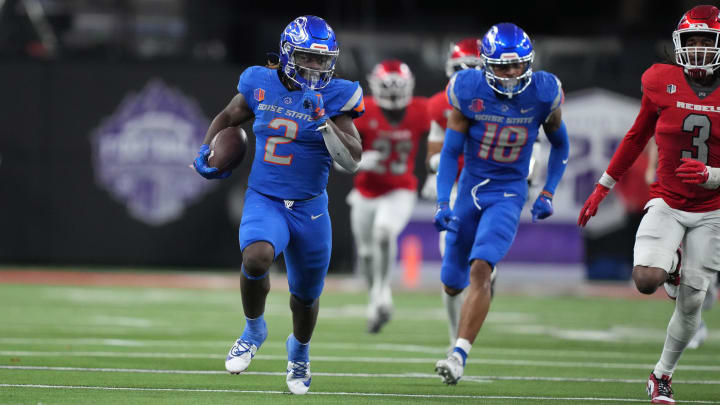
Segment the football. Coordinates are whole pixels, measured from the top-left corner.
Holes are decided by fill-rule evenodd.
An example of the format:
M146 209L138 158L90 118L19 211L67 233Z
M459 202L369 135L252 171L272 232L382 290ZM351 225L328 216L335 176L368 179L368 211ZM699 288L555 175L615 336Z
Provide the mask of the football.
M247 150L247 137L245 131L239 127L227 127L218 132L212 140L209 146L210 152L208 159L209 166L216 168L221 172L234 169L242 162Z

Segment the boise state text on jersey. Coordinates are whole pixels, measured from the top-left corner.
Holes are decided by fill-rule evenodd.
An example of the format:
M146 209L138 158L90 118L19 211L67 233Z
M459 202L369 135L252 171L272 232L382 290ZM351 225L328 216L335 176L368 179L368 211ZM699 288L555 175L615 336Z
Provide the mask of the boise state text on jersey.
M560 106L563 100L563 94L559 80L551 73L541 71L533 72L531 82L527 89L511 98L497 96L495 91L489 86L482 70L468 69L459 72L452 77L448 85L447 94L450 104L469 118L471 123L464 148L465 167L468 172L476 177L507 181L521 180L527 177L532 147L524 147L534 143L538 135L539 128L551 113Z
M326 189L331 161L321 133L317 129L317 124L302 104L302 90L289 91L281 82L275 69L258 66L254 66L245 70L240 77L237 89L244 97L255 115L253 130L256 139L255 154L248 183L249 187L263 194L284 199L295 200L307 199L321 194ZM333 78L326 87L318 90L323 96L325 112L330 118L345 113L356 119L364 113L362 90L359 83Z

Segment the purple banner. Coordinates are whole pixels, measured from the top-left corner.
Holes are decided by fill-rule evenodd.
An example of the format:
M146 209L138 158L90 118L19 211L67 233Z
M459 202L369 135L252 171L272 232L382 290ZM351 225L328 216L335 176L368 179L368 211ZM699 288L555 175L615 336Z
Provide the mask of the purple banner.
M541 224L521 223L518 230L515 240L503 262L516 262L557 263L570 264L583 262L583 244L581 234L578 227L574 224L550 223ZM401 247L404 236L413 235L418 237L421 242L423 261L441 261L438 242L439 236L432 223L424 221L411 221L399 237ZM403 252L399 252L398 257L402 257Z

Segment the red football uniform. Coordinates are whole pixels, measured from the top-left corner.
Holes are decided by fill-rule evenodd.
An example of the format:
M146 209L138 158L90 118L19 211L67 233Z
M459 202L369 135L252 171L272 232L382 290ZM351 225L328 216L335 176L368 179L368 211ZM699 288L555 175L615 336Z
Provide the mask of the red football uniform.
M363 151L370 150L375 150L381 153L383 157L377 170L359 172L354 179L354 186L364 197L376 197L396 189L405 189L416 190L418 181L414 173L414 165L419 143L424 134L429 131L430 122L427 115L427 98L421 97L413 97L405 112L401 122L396 125L390 124L372 97L365 97L365 111L364 115L353 121L362 138Z
M657 181L651 185L650 198L660 197L672 208L690 212L704 212L720 209L720 192L716 190L708 190L697 185L682 183L680 178L675 175L674 170L682 163L680 158L693 158L712 167L720 167L720 90L716 90L703 98L699 98L688 83L682 67L668 64L654 64L642 76L643 97L640 111L633 126L622 141L606 172L614 179L619 179L628 169L643 150L650 138L654 135L658 148Z
M448 101L446 90L442 90L431 97L428 101L428 111L429 119L436 122L444 131L447 127L447 119L453 108ZM464 164L464 155L460 154L458 158L458 179Z
M445 89L432 96L428 101L428 112L429 118L437 123L444 129L447 127L447 119L453 107L449 104Z

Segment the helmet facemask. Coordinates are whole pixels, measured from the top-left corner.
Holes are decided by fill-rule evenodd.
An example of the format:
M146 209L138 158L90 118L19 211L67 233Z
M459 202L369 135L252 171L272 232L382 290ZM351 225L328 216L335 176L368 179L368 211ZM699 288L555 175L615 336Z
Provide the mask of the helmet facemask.
M301 86L305 85L312 89L319 89L324 87L328 84L334 73L336 60L339 52L296 47L286 43L282 49L288 54L288 61L283 71L289 79Z
M369 81L371 92L378 106L384 109L393 110L398 110L407 107L411 100L414 88L414 79L401 78L394 75L390 75L383 79L370 78Z
M511 98L525 90L530 84L532 77L532 70L531 65L535 52L531 52L530 54L524 57L517 57L517 55L507 57L506 53L500 58L496 59L483 56L485 76L488 83L493 89L499 93L507 96ZM524 65L521 74L515 77L505 77L499 76L494 72L500 65L509 65L519 63Z
M339 50L334 31L322 18L307 15L299 17L292 21L285 29L280 37L280 52L279 63L283 73L290 80L302 88L307 87L315 90L323 88L329 84L334 72Z
M673 33L673 40L675 48L675 55L676 63L684 67L685 73L694 78L700 78L712 75L720 66L720 48L719 44L720 36L720 31L711 30L706 30L691 28L692 29L678 30ZM702 36L710 39L714 46L687 46L687 39L693 36Z
M400 110L406 108L411 102L415 84L414 77L406 64L396 60L392 60L382 62L374 67L372 72L367 78L373 98L378 106L387 110Z

